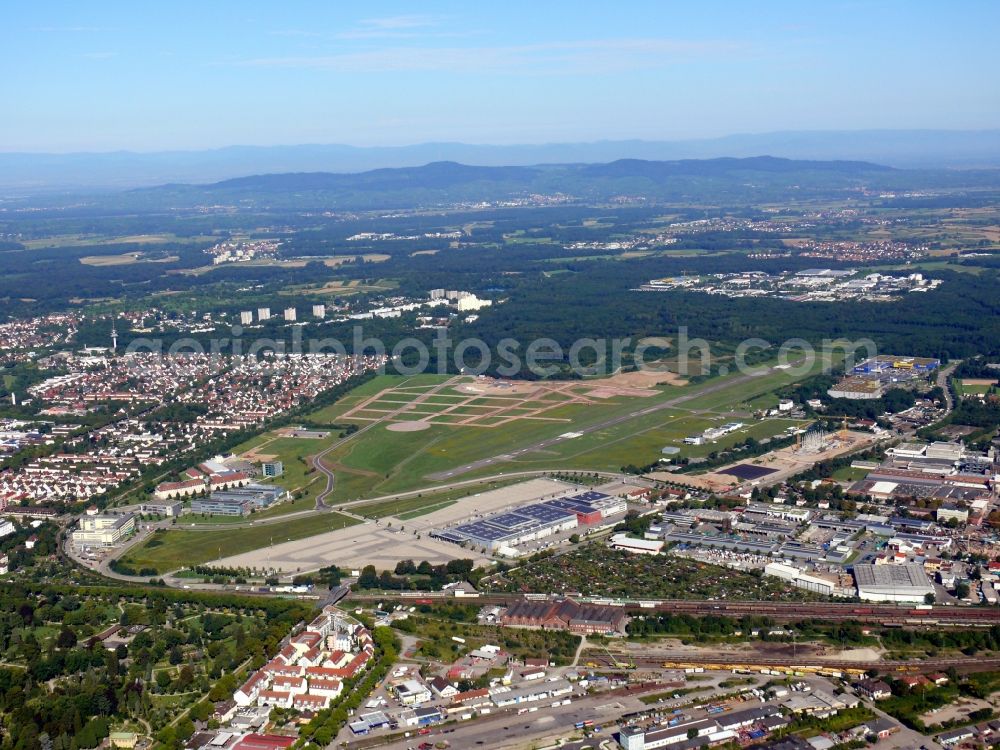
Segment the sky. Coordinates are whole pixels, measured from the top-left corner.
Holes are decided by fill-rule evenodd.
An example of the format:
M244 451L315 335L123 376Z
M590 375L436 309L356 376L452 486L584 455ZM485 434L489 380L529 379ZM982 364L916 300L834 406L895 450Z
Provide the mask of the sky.
M48 152L201 149L227 146L326 143L400 145L434 141L507 144L633 139L668 140L787 130L844 130L880 128L986 129L1000 127L1000 66L996 52L1000 6L995 0L841 2L764 0L631 2L539 0L531 2L400 2L203 0L70 2L9 0L0 9L0 151Z

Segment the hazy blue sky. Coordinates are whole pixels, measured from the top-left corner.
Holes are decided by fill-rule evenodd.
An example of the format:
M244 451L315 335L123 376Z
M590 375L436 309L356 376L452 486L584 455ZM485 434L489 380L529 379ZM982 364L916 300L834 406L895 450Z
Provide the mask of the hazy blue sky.
M896 2L746 1L646 2L358 2L136 1L58 2L11 0L0 6L0 151L151 150L246 144L339 143L378 145L447 140L481 143L514 143L636 138L668 139L793 129L929 128L991 128L1000 126L1000 2L904 1Z

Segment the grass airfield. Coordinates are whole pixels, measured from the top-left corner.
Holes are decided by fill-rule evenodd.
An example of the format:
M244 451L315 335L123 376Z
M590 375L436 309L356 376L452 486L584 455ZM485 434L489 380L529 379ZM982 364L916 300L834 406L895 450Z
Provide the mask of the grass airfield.
M644 465L659 460L663 446L679 447L681 456L700 457L751 437L759 440L777 435L799 422L786 419L751 420L748 412L773 390L801 378L778 369L762 375L698 397L701 387L720 382L717 378L698 385L659 385L638 396L626 389L614 394L587 382L561 383L553 387L532 387L516 393L471 394L468 389L478 381L470 376L421 375L410 377L382 375L360 386L336 404L313 413L308 419L314 424L353 423L368 429L345 442L323 460L337 475L332 504L441 485L426 477L491 456L507 456L488 468L455 477L462 480L508 472L542 470L616 471L628 464ZM305 474L306 460L336 440L278 439L271 433L246 442L240 449L273 454L286 465L285 486L304 486L311 497L321 488ZM686 394L697 396L690 401L574 437L578 428ZM728 421L745 421L747 426L713 443L699 446L683 446L683 438ZM523 446L560 435L567 437L544 451L516 453ZM423 423L417 431L396 431L391 426L417 422ZM600 397L587 395L600 390Z
M383 375L364 383L335 404L313 412L307 419L312 429L331 426L325 438L296 438L279 429L257 436L237 448L237 452L282 460L286 473L277 482L295 493L298 498L254 515L253 520L275 521L250 527L171 530L129 551L124 560L136 567L155 567L159 572L223 558L231 562L266 561L257 550L280 544L283 563L306 566L319 555L304 553L314 543L324 545L321 557L343 563L379 552L379 560L423 555L436 560L450 551L427 539L397 538L391 550L376 549L385 536L374 519L389 518L423 527L424 517L466 513L468 498L489 489L514 483L514 477L488 478L525 471L617 471L627 464L644 465L658 461L665 446L679 447L681 456L703 456L751 437L761 441L804 423L788 419L751 419L749 410L769 401L774 390L806 376L771 368L755 378L717 378L695 385L655 385L640 395L624 387L617 392L591 382L505 388L503 397L469 391L479 380L470 376L421 375L410 377ZM277 515L314 509L316 495L326 486L322 474L310 468L310 459L342 439L332 425L357 424L362 429L330 451L323 460L337 477L328 505L350 504L347 515L331 513L276 520ZM684 437L733 420L747 425L709 445L683 445ZM502 458L488 466L435 483L427 476L496 455ZM683 403L653 411L646 408L680 396L689 397ZM543 450L524 450L524 446L559 436L563 437ZM604 429L587 429L618 415L628 418ZM398 431L392 426L420 421L418 431ZM462 487L451 487L452 482L469 482ZM419 553L409 548L420 541ZM315 542L298 541L317 535Z

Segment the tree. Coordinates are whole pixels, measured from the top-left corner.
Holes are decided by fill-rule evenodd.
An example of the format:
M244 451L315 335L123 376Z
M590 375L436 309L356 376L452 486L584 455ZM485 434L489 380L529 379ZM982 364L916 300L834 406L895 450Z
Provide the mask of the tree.
M76 646L78 641L76 633L70 627L63 626L57 637L56 644L59 648L66 649L72 648Z
M184 741L189 738L194 734L195 728L194 724L190 718L186 716L178 721L176 728L176 736Z
M376 588L378 585L378 576L375 567L372 565L367 565L362 570L358 580L358 586L363 589L370 588Z
M936 598L934 592L929 592L925 595L924 600L925 604L931 605L935 603Z
M185 664L180 670L177 682L178 682L178 688L185 689L193 683L194 679L194 674L190 665Z
M190 710L189 714L195 721L203 722L207 721L213 715L213 706L209 701L205 700L194 705Z

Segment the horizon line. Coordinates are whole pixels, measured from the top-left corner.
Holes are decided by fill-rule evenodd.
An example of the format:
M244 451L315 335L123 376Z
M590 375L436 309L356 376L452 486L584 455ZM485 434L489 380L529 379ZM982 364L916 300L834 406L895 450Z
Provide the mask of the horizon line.
M0 147L0 156L49 156L148 155L182 153L204 153L238 149L323 148L343 148L361 151L368 150L388 150L435 146L461 146L475 148L530 148L626 144L669 144L704 143L729 139L789 135L921 133L926 134L1000 134L1000 126L986 128L866 128L802 129L733 132L722 135L700 137L696 136L655 139L637 137L605 138L586 140L569 140L527 141L507 143L471 142L456 140L431 140L405 143L360 145L342 142L312 142L263 144L243 143L232 143L227 145L178 148L167 147L144 150L123 148L106 150L8 150Z

